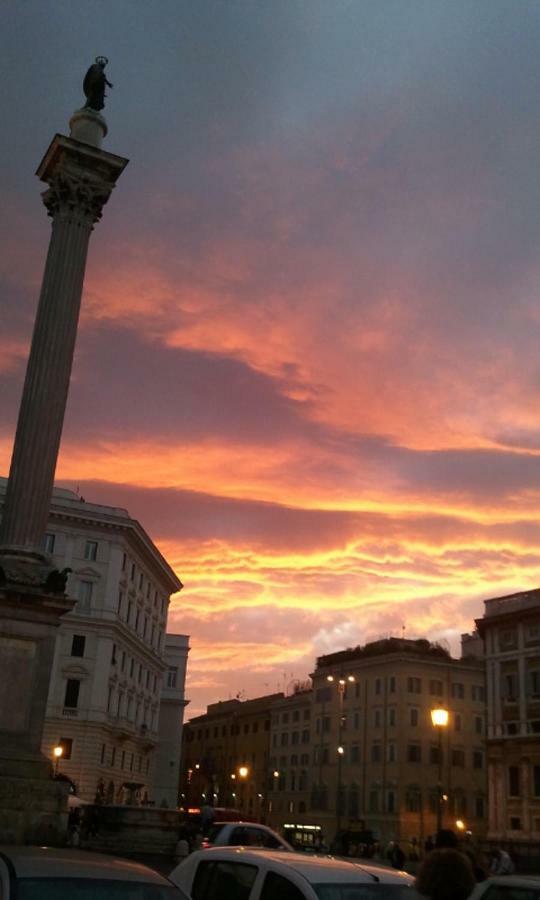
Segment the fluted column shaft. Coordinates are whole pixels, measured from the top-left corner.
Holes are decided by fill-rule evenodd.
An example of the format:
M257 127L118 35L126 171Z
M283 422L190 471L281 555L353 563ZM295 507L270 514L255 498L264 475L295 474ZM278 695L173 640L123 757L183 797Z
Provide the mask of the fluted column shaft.
M2 543L10 547L31 550L39 547L47 525L55 471L66 406L76 338L89 239L92 226L90 222L79 222L58 213L54 220L26 375L12 458L3 524Z
M37 174L50 186L43 194L43 201L53 219L52 230L18 420L0 536L0 551L39 552L47 524L72 368L90 234L127 160L57 134Z

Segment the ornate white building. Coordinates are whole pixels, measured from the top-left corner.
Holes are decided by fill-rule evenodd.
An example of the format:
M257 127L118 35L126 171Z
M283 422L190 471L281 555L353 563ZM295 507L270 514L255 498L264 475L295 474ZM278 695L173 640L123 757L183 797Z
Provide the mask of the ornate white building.
M475 621L484 641L487 677L487 736L489 799L489 825L488 838L500 844L510 844L522 854L536 857L537 866L540 841L540 588L485 600L485 615Z
M51 759L55 745L64 748L57 769L76 784L79 797L92 802L99 793L104 802L157 802L153 786L158 780L161 803L165 789L171 797L177 790L178 760L171 768L172 742L177 738L178 720L170 724L165 716L160 723L160 700L163 689L170 704L166 681L167 669L176 670L176 701L181 730L188 637L166 634L167 614L170 596L182 588L181 582L139 523L124 509L88 503L71 491L54 489L45 547L59 570L70 568L66 591L78 600L72 612L64 616L58 631L42 746L43 753ZM157 771L159 740L169 745L167 771ZM6 481L0 480L0 498ZM175 753L179 761L180 736Z

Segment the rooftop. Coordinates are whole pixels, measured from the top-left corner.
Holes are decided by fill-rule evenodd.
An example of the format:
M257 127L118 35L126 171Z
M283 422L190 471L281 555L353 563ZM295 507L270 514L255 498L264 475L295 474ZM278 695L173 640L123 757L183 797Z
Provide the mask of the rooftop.
M424 639L410 639L391 637L371 642L364 645L317 657L317 668L336 666L346 663L367 658L392 654L411 654L424 657L428 657L445 661L453 659L447 649L440 644Z
M485 618L532 609L536 607L540 610L540 589L539 588L485 600Z

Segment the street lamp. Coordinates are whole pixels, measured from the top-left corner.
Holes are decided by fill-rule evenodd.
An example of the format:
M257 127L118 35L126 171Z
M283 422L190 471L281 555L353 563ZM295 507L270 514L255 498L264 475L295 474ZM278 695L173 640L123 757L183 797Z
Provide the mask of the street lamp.
M347 683L354 683L356 679L352 674L347 676L342 676L337 679L338 699L339 704L338 725L337 767L336 809L336 831L338 834L341 828L342 770L343 759L345 751L342 743L344 718L343 707L344 697ZM327 681L331 683L336 682L336 678L332 675L327 675Z
M443 796L442 785L442 738L443 730L448 724L449 715L448 710L441 708L436 708L431 710L431 717L432 723L438 732L438 775L437 798L437 833L441 830L442 826Z
M246 792L245 783L250 771L246 765L242 765L238 767L238 777L240 778L242 785L240 795L240 804L243 809L246 802Z
M58 774L58 768L60 759L63 755L64 749L62 745L56 745L53 750L53 755L55 759L55 763L54 770L55 778Z

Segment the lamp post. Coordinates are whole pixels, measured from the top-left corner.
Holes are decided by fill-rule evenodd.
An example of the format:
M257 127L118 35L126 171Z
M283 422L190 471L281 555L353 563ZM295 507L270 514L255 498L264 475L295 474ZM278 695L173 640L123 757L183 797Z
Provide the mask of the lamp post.
M340 677L337 680L339 710L338 713L338 735L337 758L337 776L336 799L336 834L341 830L341 821L342 811L341 807L342 793L342 768L344 753L343 740L342 742L343 732L344 716L343 709L344 697L347 683L354 683L356 678L352 675ZM329 675L326 680L333 683L337 681L333 675Z
M245 788L246 779L248 778L249 774L249 767L243 765L238 768L238 777L240 778L242 786L240 796L240 802L242 809L246 805Z
M60 758L62 757L64 750L61 745L56 745L53 750L53 755L55 759L54 770L54 774L56 778L58 775L58 770Z
M448 710L441 708L431 709L431 720L438 733L438 760L437 813L437 833L441 831L442 825L443 800L442 777L442 740L443 730L448 724L449 715Z

